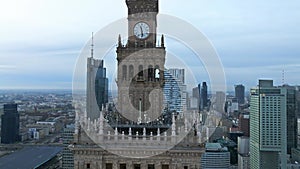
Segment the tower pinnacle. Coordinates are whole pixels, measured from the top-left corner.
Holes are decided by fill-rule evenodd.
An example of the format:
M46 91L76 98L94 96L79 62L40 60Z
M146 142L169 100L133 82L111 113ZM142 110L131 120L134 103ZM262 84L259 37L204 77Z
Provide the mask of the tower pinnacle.
M94 50L94 38L93 33L92 31L92 36L91 49L91 58L93 58Z
M161 40L161 47L164 47L164 35L162 35Z
M118 46L121 47L122 45L121 39L121 35L119 33L118 42Z

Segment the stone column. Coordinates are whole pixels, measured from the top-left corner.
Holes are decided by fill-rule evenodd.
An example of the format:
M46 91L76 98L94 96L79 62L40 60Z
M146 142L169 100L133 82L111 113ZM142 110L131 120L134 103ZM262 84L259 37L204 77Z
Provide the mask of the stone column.
M119 162L118 161L114 161L113 164L113 169L119 169Z
M132 161L128 161L126 164L126 168L130 168L129 169L133 168L133 164Z
M74 169L79 169L80 163L76 160L74 158Z
M84 161L80 161L79 163L79 167L77 168L81 169L84 169L85 168Z
M160 162L156 162L158 163L155 163L155 169L161 169L162 166Z
M141 169L147 169L148 167L148 166L145 160L144 159L141 163Z

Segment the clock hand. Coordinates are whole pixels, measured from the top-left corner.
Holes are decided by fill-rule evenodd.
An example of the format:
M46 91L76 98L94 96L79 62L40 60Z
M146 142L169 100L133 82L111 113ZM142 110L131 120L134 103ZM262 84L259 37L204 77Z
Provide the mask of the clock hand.
M141 35L143 38L143 30L141 26L140 25Z

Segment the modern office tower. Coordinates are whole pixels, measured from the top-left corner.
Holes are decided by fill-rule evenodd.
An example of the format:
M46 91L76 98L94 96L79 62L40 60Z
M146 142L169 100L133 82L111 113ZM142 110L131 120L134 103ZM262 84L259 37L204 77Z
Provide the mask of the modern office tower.
M249 122L250 124L250 118L249 114L241 114L239 117L239 124L238 124L239 126L239 130L245 134L243 135L249 137L250 135L250 127Z
M225 93L221 91L217 91L216 93L215 104L215 110L221 113L224 113L225 99Z
M291 149L297 147L297 112L299 108L297 105L297 100L296 96L297 92L296 87L292 86L284 85L285 86L280 86L280 88L284 88L286 91L286 113L287 122L286 120L287 132L286 130L287 138L287 153L290 154L291 154Z
M203 110L201 108L201 102L202 98L201 93L201 83L199 83L197 87L198 87L199 93L199 101L198 99L199 108L198 106L199 111Z
M17 104L4 104L4 113L1 117L1 143L8 144L14 143L18 141L19 141L19 114L17 110Z
M63 133L62 136L64 148L62 152L62 169L74 169L74 157L72 152L69 148L68 146L74 142L74 137L75 125L73 124L71 125L67 125L66 128L63 129Z
M188 104L189 108L188 106L189 110L199 110L199 108L198 99L194 97L190 97L189 100Z
M295 88L296 92L296 97L295 95L296 101L296 106L297 108L296 113L296 117L299 118L300 118L300 86L296 86ZM300 133L300 130L297 131Z
M192 108L194 105L195 100L196 102L197 110L200 110L200 93L201 87L200 89L201 85L199 84L198 86L192 89L192 95L190 103L190 106L193 105Z
M192 89L192 97L198 98L199 100L200 96L200 88L198 86Z
M236 98L229 98L227 97L226 99L224 111L229 115L229 114L235 112L236 110L237 112L239 108L238 103Z
M86 100L87 106L87 117L91 119L92 120L99 118L99 110L101 110L103 104L105 106L108 101L108 78L106 78L106 69L104 66L104 60L94 59L92 55L91 57L87 58L87 87L88 85L87 89L87 102Z
M207 83L205 82L203 82L201 87L200 94L200 110L202 110L208 106L208 96L207 87ZM200 83L198 86L199 90L200 88Z
M181 105L180 92L180 88L178 83L169 72L168 70L165 70L164 75L165 82L164 89L164 104L166 108L167 106L167 111L172 111L170 112L181 110L180 105Z
M245 102L245 88L241 83L240 85L236 85L235 88L235 96L237 99L239 105L242 104L246 103Z
M201 161L201 168L204 169L229 169L230 165L230 151L229 153L227 147L222 147L220 143L206 143L205 146L205 152L206 153L202 154Z
M249 141L249 137L241 136L243 137L238 137L238 169L250 169L250 156L249 145L250 145Z
M273 86L273 80L259 80L259 83L257 87L251 89L250 108L250 165L251 169L272 168L282 168L286 168L286 156L287 150L286 146L287 142L286 123L287 118L286 115L286 107L287 103L286 98L286 90L287 89Z
M175 68L173 69L169 69L169 73L176 79L182 83L184 84L185 82L185 70L183 69L179 69Z
M165 70L164 75L165 82L164 87L164 98L165 96L164 103L169 111L173 112L174 111L181 113L187 110L187 95L186 86L182 80L184 80L184 69L167 69L169 70Z

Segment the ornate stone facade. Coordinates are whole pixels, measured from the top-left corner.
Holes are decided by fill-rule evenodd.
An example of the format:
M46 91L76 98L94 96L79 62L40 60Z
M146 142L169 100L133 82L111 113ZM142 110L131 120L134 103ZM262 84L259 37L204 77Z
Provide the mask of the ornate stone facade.
M122 44L121 36L119 36L117 49L118 73L117 83L118 89L118 101L116 106L112 110L108 110L109 105L103 106L96 119L88 117L85 109L81 112L77 112L74 144L69 146L74 153L74 163L75 169L186 169L199 169L201 156L204 152L204 148L200 146L201 135L199 130L200 126L200 117L194 112L187 112L179 114L174 113L167 116L162 116L163 110L163 101L164 71L166 52L164 44L164 35L161 36L161 43L158 45L156 41L157 35L156 29L157 29L158 0L125 0L128 7L128 39L126 44ZM167 124L162 117L169 117Z
M150 136L136 135L130 136L117 133L101 134L97 134L100 138L102 135L102 142L94 143L97 142L89 137L86 130L79 129L75 136L75 142L77 143L70 146L74 153L74 169L84 169L88 168L95 169L125 169L123 168L132 169L150 169L154 167L156 169L181 169L185 168L192 169L200 169L200 160L201 156L204 152L204 150L199 143L199 137L195 136L193 132L188 133L186 137L181 140L181 142L174 146L172 143L181 136L177 135L173 135ZM92 128L91 128L90 132L94 132Z

